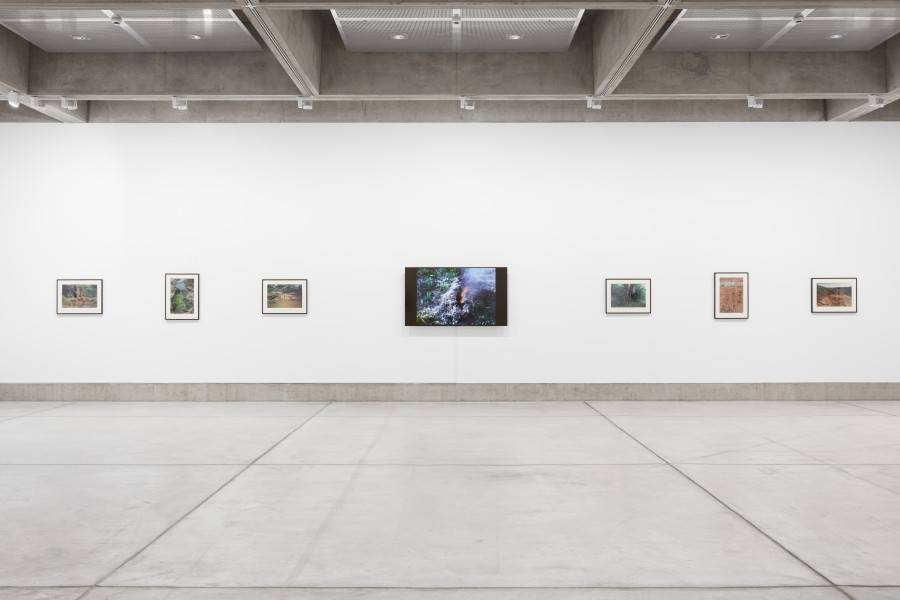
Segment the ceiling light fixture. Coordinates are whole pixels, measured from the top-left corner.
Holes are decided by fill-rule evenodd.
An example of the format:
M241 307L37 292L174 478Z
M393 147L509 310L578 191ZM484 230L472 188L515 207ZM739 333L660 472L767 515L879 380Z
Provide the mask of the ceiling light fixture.
M313 102L311 99L303 98L298 98L298 108L302 110L313 110Z
M33 97L31 99L31 107L34 109L43 109L46 107L46 103L44 100Z
M8 94L8 104L13 108L18 108L20 105L20 99L19 94L15 90L11 90Z
M762 109L764 106L764 99L758 99L753 95L748 95L748 107L755 109Z
M453 9L452 16L452 23L455 27L461 25L462 17L460 9Z
M176 97L172 97L172 108L181 111L186 111L188 108L188 101L185 99L180 99Z
M122 25L123 21L122 17L115 13L109 14L110 23L114 25L118 26Z
M523 36L520 34L508 34L507 36L506 34L506 39L512 41L517 41L523 39Z
M591 96L587 96L587 108L591 109L598 110L602 109L602 99L597 97Z
M731 34L730 34L724 33L726 34L713 34L710 38L710 39L715 40L722 40L727 39L729 38Z
M70 36L73 40L80 41L90 41L91 39L89 36L81 34L76 34Z
M874 108L882 108L886 105L885 97L872 94L868 95L868 106Z
M202 39L202 36L195 34L188 34L186 37L191 40L198 40Z
M408 39L408 36L404 34L391 34L390 37L393 40L404 40Z
M60 104L61 108L72 111L77 110L78 104L76 99L71 99L63 95L60 99Z
M837 40L842 39L846 36L845 35L844 33L832 33L827 36L828 39Z
M470 110L470 111L475 109L475 99L469 99L464 97L460 97L460 108L466 110Z

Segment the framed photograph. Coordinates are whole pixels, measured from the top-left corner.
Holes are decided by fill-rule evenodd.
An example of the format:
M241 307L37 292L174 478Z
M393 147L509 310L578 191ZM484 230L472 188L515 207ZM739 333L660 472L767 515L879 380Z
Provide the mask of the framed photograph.
M262 279L262 314L307 314L308 308L307 298L308 290L308 283L306 279Z
M165 274L165 320L199 320L199 274Z
M103 314L103 279L57 279L57 314Z
M746 272L716 273L714 275L714 319L747 319L749 315L749 274Z
M606 314L651 314L651 279L606 279Z
M508 292L508 275L506 267L407 267L405 271L405 326L508 326L507 300Z
M811 278L811 313L857 313L857 278Z

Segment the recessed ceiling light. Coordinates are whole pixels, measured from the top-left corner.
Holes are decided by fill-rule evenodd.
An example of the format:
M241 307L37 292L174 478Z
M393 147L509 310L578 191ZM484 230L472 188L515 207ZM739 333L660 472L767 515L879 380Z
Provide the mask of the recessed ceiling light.
M390 38L394 40L406 40L408 36L404 34L392 34L391 33Z
M507 40L518 41L516 40L520 40L524 37L520 34L508 34L506 37Z
M845 35L844 33L835 33L827 35L828 39L832 39L836 40L838 39L842 39L846 36Z
M726 39L730 37L730 34L713 34L710 38L710 39L715 40L722 40Z
M76 34L71 36L72 39L78 41L90 41L91 39L89 36L80 34Z
M195 34L188 34L187 37L188 39L193 40L198 40L202 39L202 36Z

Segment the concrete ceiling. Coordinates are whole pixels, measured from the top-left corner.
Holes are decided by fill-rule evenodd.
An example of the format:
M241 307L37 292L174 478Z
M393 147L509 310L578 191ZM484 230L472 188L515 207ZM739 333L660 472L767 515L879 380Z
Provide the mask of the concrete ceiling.
M900 120L900 26L900 0L819 0L811 5L775 0L310 0L0 0L0 93L18 92L21 107L0 109L0 122L491 122ZM187 110L173 109L173 99L187 104ZM406 32L407 39L393 41L389 35ZM359 36L348 35L348 23L353 23ZM750 95L764 106L749 108ZM73 110L61 108L63 98Z

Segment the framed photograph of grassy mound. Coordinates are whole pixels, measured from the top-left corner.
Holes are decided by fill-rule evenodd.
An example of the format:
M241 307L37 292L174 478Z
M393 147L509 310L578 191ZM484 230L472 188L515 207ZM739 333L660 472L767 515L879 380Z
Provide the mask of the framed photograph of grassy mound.
M57 279L57 314L103 314L103 279Z
M199 320L199 303L200 297L199 274L165 274L165 320Z
M811 313L857 313L857 278L811 278Z
M606 279L606 314L651 314L651 279Z
M507 267L407 267L405 273L405 325L410 326L507 326Z
M716 273L714 275L714 319L747 319L749 315L749 274L746 272Z
M308 284L306 279L262 279L262 314L307 314L308 310L307 294Z

